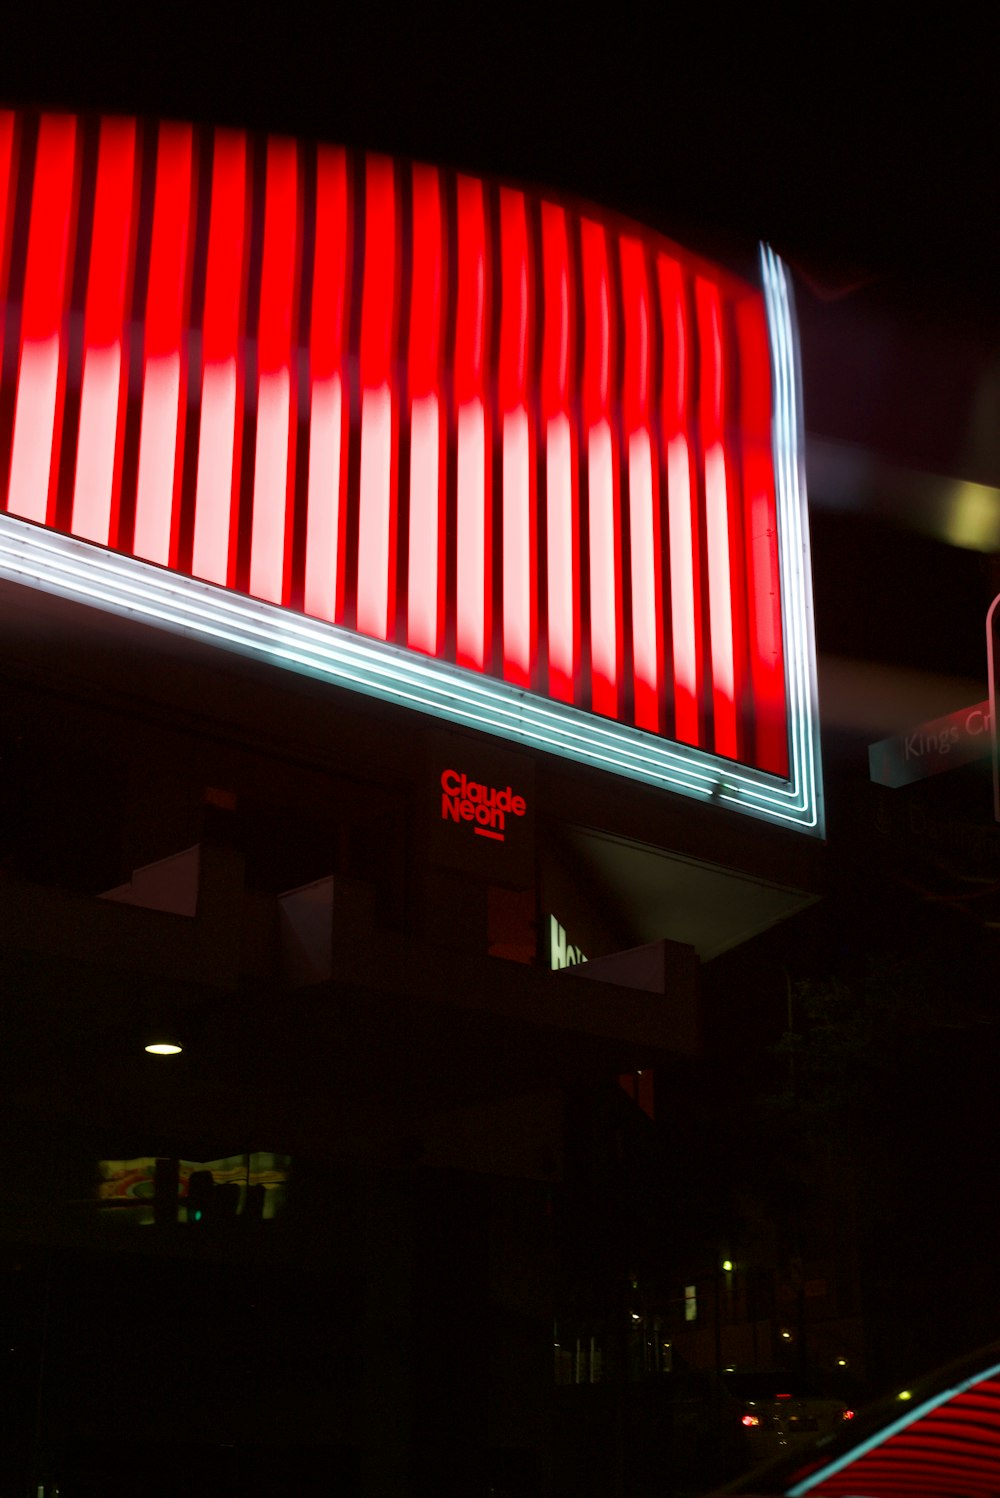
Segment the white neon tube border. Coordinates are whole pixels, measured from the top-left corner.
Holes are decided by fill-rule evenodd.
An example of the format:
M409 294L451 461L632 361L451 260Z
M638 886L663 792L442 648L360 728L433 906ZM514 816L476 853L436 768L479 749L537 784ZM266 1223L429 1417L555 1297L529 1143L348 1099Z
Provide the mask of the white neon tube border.
M785 268L765 246L761 249L775 388L774 450L790 739L790 776L786 780L532 694L520 688L203 582L7 515L0 516L0 577L160 627L208 638L228 648L460 724L705 801L727 804L755 817L822 835L822 823L808 547L794 330Z
M844 1470L903 1430L907 1429L942 1405L977 1385L992 1379L1000 1372L1000 1363L980 1371L928 1398L915 1407L909 1408L898 1418L841 1456L815 1469L803 1480L788 1489L788 1498L801 1498L822 1482Z

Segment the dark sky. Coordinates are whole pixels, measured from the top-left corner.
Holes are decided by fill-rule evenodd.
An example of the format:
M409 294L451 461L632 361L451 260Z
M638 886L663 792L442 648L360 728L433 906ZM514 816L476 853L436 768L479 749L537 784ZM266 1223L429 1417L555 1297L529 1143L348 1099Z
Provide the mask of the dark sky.
M22 2L6 17L0 59L0 94L9 100L226 121L379 148L559 188L615 206L710 254L765 237L829 291L877 274L890 294L943 296L961 306L1000 308L996 287L1000 240L996 161L997 113L991 46L971 31L959 36L940 17L885 36L833 16L782 26L765 10L684 9L609 7L602 13L543 6L504 13L497 8L360 7L303 12L293 6L84 6L73 17Z

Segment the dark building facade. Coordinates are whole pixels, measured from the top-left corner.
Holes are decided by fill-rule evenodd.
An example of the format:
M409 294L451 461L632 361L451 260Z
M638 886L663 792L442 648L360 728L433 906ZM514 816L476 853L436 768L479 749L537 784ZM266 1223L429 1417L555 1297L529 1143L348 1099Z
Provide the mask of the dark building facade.
M3 115L2 359L3 868L0 895L5 1027L3 1275L14 1396L6 1409L4 1492L259 1494L310 1485L345 1492L546 1494L654 1490L666 1471L681 1485L712 1431L690 1430L664 1391L685 1328L672 1278L693 1260L684 1225L698 1199L676 1142L697 1117L700 964L810 904L821 888L822 812L792 319L780 263L763 257L765 292L610 217L460 176L228 133ZM718 1372L725 1283L714 1268L683 1362ZM781 1312L745 1315L758 1363Z

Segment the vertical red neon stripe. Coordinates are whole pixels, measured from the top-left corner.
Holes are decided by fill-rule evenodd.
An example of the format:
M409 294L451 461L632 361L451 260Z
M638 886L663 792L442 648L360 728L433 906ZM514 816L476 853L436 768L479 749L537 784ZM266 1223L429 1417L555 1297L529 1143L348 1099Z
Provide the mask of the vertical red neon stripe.
M457 415L457 498L456 659L458 664L484 670L491 629L491 497L489 436L486 424L484 389L486 356L487 302L486 225L482 182L461 175L457 182L457 296L454 380Z
M145 355L136 502L134 552L139 557L165 565L175 563L177 520L175 501L181 471L182 355L184 332L184 301L190 222L192 164L192 127L163 123L159 130L148 288L145 309Z
M613 365L611 288L604 226L584 219L581 224L581 245L585 324L583 376L584 429L587 443L592 708L596 712L611 717L618 717L621 644L620 551L618 457L611 417L610 384Z
M258 387L250 567L250 593L277 604L285 598L288 567L286 540L293 487L292 438L292 318L297 241L298 177L297 147L294 141L275 138L268 140L264 212L264 235L258 332Z
M732 594L732 561L730 547L729 491L724 431L724 379L721 299L718 286L700 276L695 279L695 299L700 358L699 413L704 470L713 713L714 717L714 747L717 753L736 759L738 750L736 672Z
M12 192L15 174L13 170L14 161L13 154L15 118L13 112L0 109L0 307L5 300L8 269L8 246L10 227L13 214ZM2 369L5 318L0 316L0 373Z
M122 370L125 298L135 173L135 123L129 120L107 119L101 125L85 319L79 427L71 527L75 534L104 545L115 535L120 475L116 470L124 412Z
M396 537L396 476L395 437L397 421L392 376L395 282L396 214L394 166L389 158L370 156L366 159L365 238L360 350L361 436L357 598L357 626L360 632L385 640L394 628Z
M13 514L44 523L48 518L58 465L54 458L58 444L57 422L60 382L64 375L65 354L62 333L68 277L67 273L73 201L76 136L75 119L64 116L43 116L38 133L22 311L20 360L13 430L7 509Z
M788 740L781 619L781 599L771 431L772 393L765 310L761 296L743 298L735 310L740 372L740 427L742 435L743 510L750 630L750 667L755 713L755 764L781 777L788 775Z
M541 209L544 311L541 359L541 413L545 442L549 694L566 703L574 700L579 661L579 543L576 447L572 434L570 376L573 342L571 282L566 214L562 208L543 202Z
M661 545L658 476L659 465L651 427L652 313L645 253L642 242L627 236L620 244L625 346L623 409L625 437L628 447L631 595L635 725L656 733L660 728L662 609Z
M193 575L224 585L232 581L231 548L232 519L239 483L237 416L242 372L239 367L240 308L247 194L245 135L218 129L214 137L202 347L203 359L200 431L196 483L192 562Z
M500 190L501 298L498 381L503 467L503 676L519 685L530 686L535 655L537 618L534 586L536 545L535 523L534 436L528 401L529 334L533 316L525 194L511 189Z
M310 420L304 606L307 613L333 622L343 618L345 490L347 435L344 404L343 350L345 305L347 281L348 203L346 155L342 149L320 147L317 158L315 242L310 337Z
M703 656L700 569L701 538L699 533L697 497L690 442L691 339L681 264L662 253L657 256L657 279L664 339L661 419L667 470L667 507L674 712L674 732L678 741L696 746L701 744L699 691Z
M417 165L413 169L413 245L410 334L408 364L411 407L408 600L407 638L409 646L434 656L439 653L443 616L444 465L442 447L443 430L441 405L442 303L442 225L439 174L435 168Z

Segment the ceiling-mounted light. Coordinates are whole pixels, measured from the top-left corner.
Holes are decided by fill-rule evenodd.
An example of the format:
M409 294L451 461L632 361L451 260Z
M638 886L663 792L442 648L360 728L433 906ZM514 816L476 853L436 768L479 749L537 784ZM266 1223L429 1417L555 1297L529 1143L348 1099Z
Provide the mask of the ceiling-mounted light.
M159 1056L172 1056L182 1053L183 1045L177 1036L171 1032L159 1029L150 1032L144 1042L144 1049L146 1053Z

